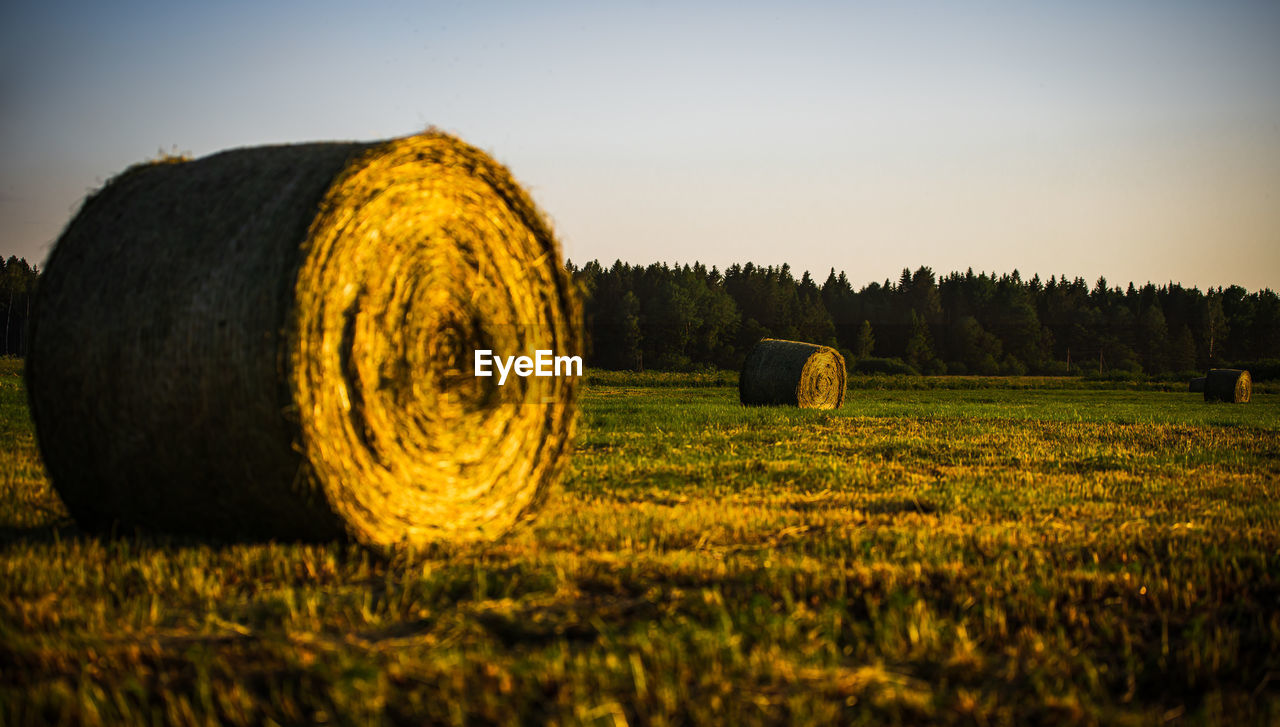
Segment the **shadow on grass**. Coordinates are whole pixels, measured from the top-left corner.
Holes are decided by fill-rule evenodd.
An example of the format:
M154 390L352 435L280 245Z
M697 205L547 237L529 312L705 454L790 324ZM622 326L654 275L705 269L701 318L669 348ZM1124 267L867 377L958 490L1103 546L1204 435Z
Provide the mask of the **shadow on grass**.
M14 546L21 545L49 545L56 544L62 541L83 537L82 531L68 518L57 522L44 524L36 526L22 526L6 525L0 526L0 551L7 550Z
M354 557L378 555L373 551L361 548L348 539L338 539L319 541L298 541L245 537L208 537L157 532L136 528L103 529L83 528L68 516L53 522L34 526L0 525L0 553L31 546L55 546L65 543L92 543L104 546L127 545L143 549L170 550L200 549L218 552L245 546L339 546L345 555L349 550Z
M30 548L56 548L64 545L97 547L112 550L123 548L129 552L161 552L174 554L186 551L199 551L215 556L241 549L283 550L276 555L287 557L306 549L324 550L339 568L354 566L378 569L412 567L427 561L456 562L480 556L502 546L505 537L493 543L433 543L414 548L383 550L363 546L351 537L305 540L265 538L258 536L211 536L171 533L135 527L120 527L103 529L82 527L72 518L65 515L55 521L31 526L0 524L0 553L8 553Z
M927 500L912 498L895 498L855 504L825 500L782 502L777 506L799 512L813 512L837 510L858 510L868 515L901 515L920 514L924 515L936 513L940 509L938 505Z

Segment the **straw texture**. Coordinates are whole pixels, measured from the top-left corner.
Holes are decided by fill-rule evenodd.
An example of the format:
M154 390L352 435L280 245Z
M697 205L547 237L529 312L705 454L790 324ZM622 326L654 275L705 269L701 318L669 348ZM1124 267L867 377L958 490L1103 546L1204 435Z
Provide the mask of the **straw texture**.
M739 381L740 402L744 405L790 405L805 408L828 409L839 408L843 404L846 386L846 366L842 355L833 348L808 343L775 339L762 339L747 356Z
M374 548L493 539L533 512L566 463L575 419L575 378L509 378L504 386L472 374L473 351L481 347L507 357L547 349L564 356L581 355L581 312L550 227L509 173L482 152L445 134L433 132L380 143L324 143L231 150L192 162L143 164L123 173L88 200L59 240L43 275L33 317L27 379L39 444L54 485L76 519L87 528L123 527L230 537L327 539L346 535Z
M1212 369L1208 371L1204 386L1204 401L1219 401L1231 403L1246 403L1250 401L1252 386L1251 374L1246 370L1226 369Z

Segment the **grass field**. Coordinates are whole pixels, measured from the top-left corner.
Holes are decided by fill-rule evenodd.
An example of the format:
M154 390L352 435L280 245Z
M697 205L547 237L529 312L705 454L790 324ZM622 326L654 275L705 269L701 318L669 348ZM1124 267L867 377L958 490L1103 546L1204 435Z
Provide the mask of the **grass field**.
M1015 379L929 388L857 388L839 412L741 408L725 377L596 377L584 395L577 451L567 480L534 525L493 546L434 550L424 560L381 563L351 545L215 544L136 536L88 538L69 525L39 466L17 364L0 369L0 723L258 723L631 724L1037 724L1280 724L1280 395L1266 390L1245 406L1205 405L1198 395L1145 388L1099 389Z

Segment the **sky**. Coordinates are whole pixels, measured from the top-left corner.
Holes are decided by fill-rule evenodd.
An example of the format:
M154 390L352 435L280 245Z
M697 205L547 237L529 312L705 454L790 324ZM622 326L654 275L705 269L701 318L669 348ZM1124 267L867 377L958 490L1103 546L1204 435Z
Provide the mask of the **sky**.
M400 137L434 125L486 150L511 170L550 217L572 260L782 264L824 280L829 269L845 270L855 285L897 278L903 267L1077 276L1093 280L1280 289L1280 3L1239 1L710 3L486 2L64 2L54 0L0 5L0 254L41 263L86 194L133 163L171 152L200 156L229 148L270 143Z

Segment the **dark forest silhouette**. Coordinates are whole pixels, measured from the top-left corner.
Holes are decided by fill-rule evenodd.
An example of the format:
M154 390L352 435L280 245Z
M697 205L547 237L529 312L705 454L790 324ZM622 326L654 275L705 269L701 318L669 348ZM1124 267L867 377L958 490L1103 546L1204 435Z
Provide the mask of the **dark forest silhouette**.
M904 269L897 282L872 283L855 291L844 273L833 270L821 285L806 272L797 281L788 266L733 265L722 272L701 264L633 266L619 261L607 269L594 260L581 267L567 265L584 295L589 345L587 365L610 369L691 369L705 367L739 368L749 348L762 337L788 338L839 347L855 372L996 375L1136 374L1169 375L1246 362L1265 375L1280 359L1280 296L1268 289L1251 293L1238 286L1200 290L1175 284L1113 287L1102 277L1092 287L1081 278L1022 279L1021 274L952 273L938 279L930 268Z
M25 259L12 256L6 261L0 257L0 355L24 356L26 352L26 325L30 312L32 295L39 272L38 268L30 265Z
M1244 365L1262 379L1280 375L1280 296L1268 289L1250 293L1238 285L1201 290L1175 284L1111 287L1103 277L1091 286L1081 278L1022 279L1017 271L1007 274L952 273L938 278L930 268L904 269L897 282L872 283L855 291L844 273L833 270L820 285L806 271L797 281L788 266L733 265L723 271L700 264L640 266L617 262L607 269L594 260L581 267L566 264L584 297L589 368L687 370L712 367L738 369L752 345L764 336L827 344L842 350L854 372L1007 375L1126 374L1181 375L1213 366ZM25 356L27 323L39 269L14 256L0 262L0 355Z

